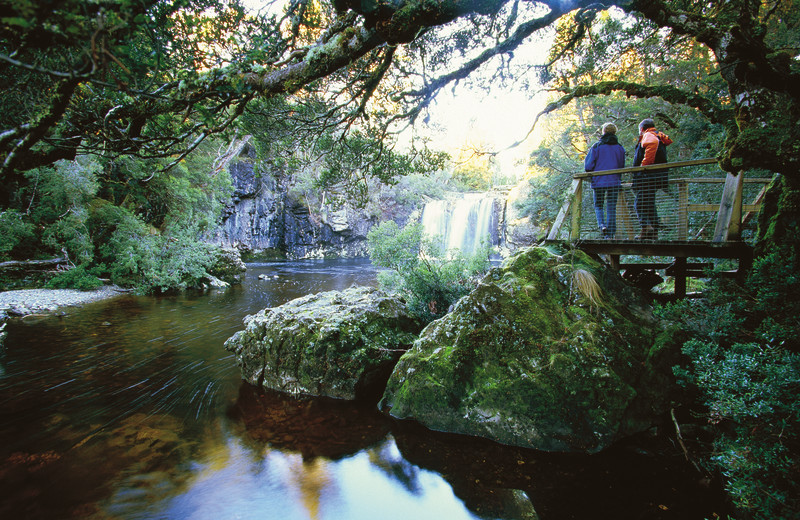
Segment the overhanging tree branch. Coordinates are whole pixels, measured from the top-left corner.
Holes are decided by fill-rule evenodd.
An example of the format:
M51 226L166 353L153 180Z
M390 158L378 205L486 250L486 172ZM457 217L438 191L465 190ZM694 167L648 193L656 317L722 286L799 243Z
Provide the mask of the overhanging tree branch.
M697 94L687 92L672 86L666 85L649 86L636 83L619 81L606 81L591 85L584 85L569 89L561 89L565 94L557 100L548 104L535 118L530 129L523 139L513 144L510 148L516 147L526 140L534 130L539 119L543 116L556 111L570 103L573 99L602 95L607 95L618 91L623 92L628 96L643 98L659 97L670 103L686 105L696 109L714 123L730 123L733 114L733 110L722 107L716 102Z
M713 51L728 82L742 82L790 95L794 100L800 100L800 74L792 69L793 56L791 52L770 48L764 40L767 30L758 17L759 2L726 2L698 3L697 11L675 10L672 2L661 0L630 0L616 3L628 12L637 12L661 27L667 27L679 34L688 35L707 46ZM720 19L737 21L733 23L719 22Z
M481 54L450 73L443 75L427 83L423 89L402 93L397 98L417 98L421 100L415 112L418 113L429 105L436 93L449 84L465 78L491 59L498 55L510 53L517 48L533 33L551 24L565 13L559 9L552 8L550 12L539 18L521 24L510 37L504 40L494 47L484 50Z

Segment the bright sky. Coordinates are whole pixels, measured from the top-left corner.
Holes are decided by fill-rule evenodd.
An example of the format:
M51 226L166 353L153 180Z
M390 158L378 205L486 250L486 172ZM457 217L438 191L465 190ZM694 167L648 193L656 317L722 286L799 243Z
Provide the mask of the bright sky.
M458 149L473 144L485 143L493 150L499 152L497 159L502 166L502 172L516 172L519 176L524 172L527 159L538 139L536 133L519 146L509 149L511 145L523 139L529 131L535 117L545 106L544 95L532 97L533 93L510 90L500 90L490 93L458 86L454 94L448 87L437 96L436 103L429 109L431 126L440 127L430 131L435 143L455 155Z
M496 89L489 93L482 90L470 88L461 84L453 91L452 87L447 87L438 94L435 101L429 108L429 128L424 128L420 117L415 126L415 132L432 137L433 147L447 151L456 157L460 148L468 147L472 143L484 143L498 153L496 160L500 162L503 172L522 176L528 156L538 140L536 131L527 141L512 149L507 148L525 137L535 117L546 105L545 96L513 89ZM530 60L540 62L549 48L548 44L528 44L526 48L521 47L515 53L519 60L528 55ZM256 11L271 3L267 0L242 0ZM271 9L277 8L283 0L274 0Z

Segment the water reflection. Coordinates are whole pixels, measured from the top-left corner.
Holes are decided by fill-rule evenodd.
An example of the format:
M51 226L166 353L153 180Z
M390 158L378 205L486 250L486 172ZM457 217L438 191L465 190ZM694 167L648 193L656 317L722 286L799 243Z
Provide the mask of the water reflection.
M541 518L704 518L717 510L716 495L697 485L695 476L665 468L675 462L623 451L592 457L552 457L463 437L443 435L394 421L373 409L331 400L299 399L257 390L243 383L233 359L222 347L223 341L242 328L242 317L309 293L375 283L375 271L366 261L273 262L250 265L244 285L227 290L152 298L127 296L69 311L65 316L9 323L6 347L0 353L0 518L187 519L408 519L534 518L532 500Z

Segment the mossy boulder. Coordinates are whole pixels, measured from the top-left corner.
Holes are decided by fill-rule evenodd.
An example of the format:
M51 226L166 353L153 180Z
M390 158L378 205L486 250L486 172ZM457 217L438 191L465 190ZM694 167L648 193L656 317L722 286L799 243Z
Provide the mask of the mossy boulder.
M214 261L208 271L210 276L229 284L240 284L243 279L243 273L246 273L247 268L241 257L240 250L233 248L216 248L213 253L214 257Z
M649 428L665 406L666 394L671 385L671 366L680 344L658 326L647 303L615 273L579 250L564 252L533 247L517 254L490 272L473 292L458 301L451 313L427 326L414 346L397 362L380 405L397 418L414 419L431 429L485 437L502 443L549 451L596 453L623 437Z
M225 348L235 353L245 381L265 388L294 393L354 400L378 400L394 365L417 337L423 325L406 312L404 302L373 288L358 287L345 290L320 293L296 299L278 307L265 309L244 319L245 327L226 341Z

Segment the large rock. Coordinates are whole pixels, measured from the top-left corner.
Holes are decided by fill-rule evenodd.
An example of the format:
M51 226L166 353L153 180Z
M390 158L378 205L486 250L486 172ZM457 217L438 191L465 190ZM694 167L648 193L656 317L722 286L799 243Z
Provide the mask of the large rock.
M538 222L531 217L530 210L519 207L519 202L529 199L531 195L530 178L525 178L510 191L506 201L505 224L505 231L506 247L513 251L539 242L547 233L551 222Z
M623 437L648 428L661 411L669 385L672 347L663 345L670 334L662 333L645 302L614 273L578 250L560 254L544 248L531 248L509 258L503 267L492 270L474 292L458 301L451 313L427 326L412 349L400 359L390 379L381 405L397 418L413 418L431 429L486 437L502 443L550 451L597 452Z
M397 359L410 347L422 327L418 321L407 314L404 302L372 288L359 287L345 290L320 293L297 299L275 308L268 308L245 318L246 329L238 332L226 341L225 349L235 352L244 379L252 384L281 391L346 399L378 400Z
M240 251L234 248L217 248L214 252L214 262L209 270L210 275L228 284L240 284L247 269L246 264L242 261Z

